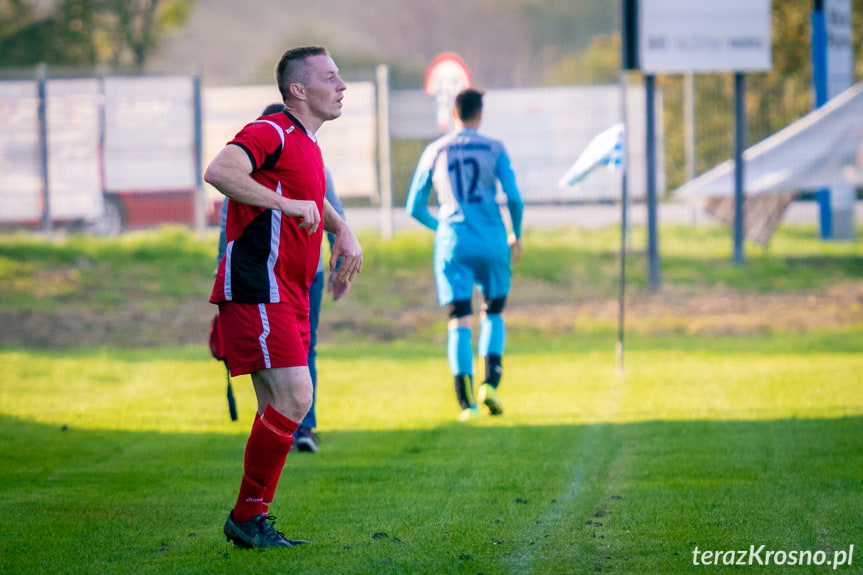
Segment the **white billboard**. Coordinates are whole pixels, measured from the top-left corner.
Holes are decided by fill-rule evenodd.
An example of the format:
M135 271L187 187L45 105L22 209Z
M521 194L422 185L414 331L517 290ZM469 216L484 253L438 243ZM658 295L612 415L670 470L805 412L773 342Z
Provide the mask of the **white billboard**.
M68 221L98 217L103 211L103 203L99 149L100 99L99 79L54 79L46 84L46 102L49 206L52 219ZM38 222L43 216L43 177L38 114L38 84L34 81L0 82L0 223Z
M101 93L98 79L56 79L47 83L46 89L47 103L50 210L53 220L93 219L103 214L104 208L103 200L102 169L100 154Z
M640 70L650 74L745 72L767 72L772 67L771 35L771 0L641 0L638 4Z
M0 222L38 221L42 213L42 201L41 197L43 186L39 136L37 83L30 81L11 82L0 82Z
M104 81L105 115L105 189L112 192L158 192L195 190L197 183L195 168L196 148L194 118L194 79L190 77L107 77Z
M851 0L824 0L823 7L825 21L826 35L827 83L827 98L831 99L850 87L853 83L854 59L852 36L852 9Z

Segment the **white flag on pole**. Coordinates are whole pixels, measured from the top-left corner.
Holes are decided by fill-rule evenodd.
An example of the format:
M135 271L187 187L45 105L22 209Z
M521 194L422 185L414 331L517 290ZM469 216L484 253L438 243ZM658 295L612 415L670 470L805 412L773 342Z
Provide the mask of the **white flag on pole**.
M618 123L594 137L586 148L572 166L558 183L558 187L574 186L582 181L598 166L607 165L610 171L622 165L623 161L624 123Z

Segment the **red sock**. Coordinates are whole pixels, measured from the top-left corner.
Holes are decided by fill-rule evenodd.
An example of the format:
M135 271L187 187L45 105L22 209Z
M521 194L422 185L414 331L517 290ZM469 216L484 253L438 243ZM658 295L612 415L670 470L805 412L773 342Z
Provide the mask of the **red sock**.
M293 442L293 433L299 425L287 418L268 405L263 415L255 420L246 447L243 476L237 502L233 511L233 521L240 523L247 521L254 516L267 511L267 503L271 501L287 455Z
M277 466L278 471L276 472L274 477L272 477L266 482L265 493L263 499L263 512L267 513L269 509L269 505L273 500L278 483L287 455L287 453L282 459L281 464ZM256 412L255 415L255 422L260 418L260 414Z
M267 513L269 509L269 505L273 500L274 496L284 465L286 461L287 453L282 457L278 466L274 469L274 473L270 478L266 485L263 504L264 512ZM291 442L293 444L293 436ZM290 446L288 450L290 452Z
M265 412L266 419L265 423L275 432L288 437L289 441L286 451L282 454L279 462L273 467L266 483L266 487L264 497L264 511L267 512L270 504L273 500L286 459L294 441L294 433L298 430L299 424L291 420L269 406Z

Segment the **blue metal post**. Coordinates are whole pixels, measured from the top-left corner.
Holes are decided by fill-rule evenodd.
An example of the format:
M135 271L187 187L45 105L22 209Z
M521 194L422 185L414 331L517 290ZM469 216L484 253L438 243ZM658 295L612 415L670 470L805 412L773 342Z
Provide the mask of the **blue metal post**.
M745 198L744 189L744 165L743 154L746 144L746 116L744 95L745 91L745 74L737 72L735 76L735 137L734 156L735 160L734 167L735 203L734 220L734 253L733 260L735 265L744 265L744 202Z
M648 272L649 286L652 291L659 291L661 282L658 242L657 223L657 178L656 141L655 126L656 122L655 113L655 77L649 74L644 76L646 95L646 181L648 238Z
M812 34L811 48L812 52L813 81L815 96L815 108L820 107L827 102L828 96L827 44L826 23L823 7L823 0L814 0L814 9L811 16ZM816 192L816 198L819 208L820 237L825 240L833 237L832 215L829 189L824 189Z

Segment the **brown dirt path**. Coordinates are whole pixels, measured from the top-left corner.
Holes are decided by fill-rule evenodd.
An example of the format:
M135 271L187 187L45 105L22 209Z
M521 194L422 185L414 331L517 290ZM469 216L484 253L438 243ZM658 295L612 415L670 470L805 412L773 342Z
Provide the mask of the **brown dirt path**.
M667 287L662 293L628 296L625 309L627 330L649 334L686 333L696 335L742 335L775 332L801 332L863 324L863 282L846 282L820 291L760 294L743 294L720 288L693 294ZM42 349L102 346L140 347L206 344L214 307L201 298L155 312L121 306L109 312L86 310L51 312L31 310L21 311L0 311L0 345ZM568 302L562 294L551 292L536 298L537 286L523 285L515 288L507 309L508 323L515 329L524 326L542 330L552 335L598 326L616 327L618 310L616 297ZM444 319L442 312L435 307L391 310L363 310L346 302L324 312L321 320L320 337L322 341L343 336L370 341L388 341L408 336Z

